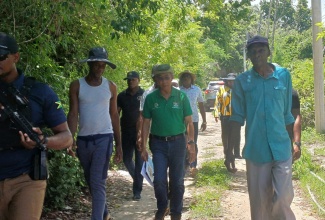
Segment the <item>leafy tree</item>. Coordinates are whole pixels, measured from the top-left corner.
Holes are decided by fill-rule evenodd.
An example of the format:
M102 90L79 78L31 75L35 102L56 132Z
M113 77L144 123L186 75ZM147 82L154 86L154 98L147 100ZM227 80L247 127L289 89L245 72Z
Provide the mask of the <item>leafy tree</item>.
M295 13L295 21L297 29L300 32L310 29L311 25L311 9L308 8L307 0L299 0L298 2L297 9Z

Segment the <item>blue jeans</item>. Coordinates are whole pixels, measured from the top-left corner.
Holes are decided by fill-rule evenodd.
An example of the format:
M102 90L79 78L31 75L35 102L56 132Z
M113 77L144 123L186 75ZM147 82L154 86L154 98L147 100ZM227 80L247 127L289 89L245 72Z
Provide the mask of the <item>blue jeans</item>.
M168 187L167 170L169 167L169 179L170 201L170 209L171 215L178 215L182 213L183 204L184 186L184 164L186 153L186 145L185 136L177 139L173 141L169 141L159 140L154 138L150 138L150 149L152 153L153 157L154 171L154 187L155 195L157 203L158 212L164 212L167 207L168 203Z
M137 150L136 141L137 136L136 129L133 130L126 130L128 131L123 130L122 133L122 140L123 160L124 164L132 178L133 178L133 194L136 195L140 195L142 190L143 180L143 176L141 175L141 171L143 163L143 161L141 158L141 152ZM135 161L133 161L133 154L135 154Z
M82 136L78 136L77 141L77 155L83 168L86 181L89 187L92 198L92 220L101 220L108 215L108 210L106 202L106 184L107 174L109 166L109 161L112 154L113 148L113 134L97 134L99 135Z

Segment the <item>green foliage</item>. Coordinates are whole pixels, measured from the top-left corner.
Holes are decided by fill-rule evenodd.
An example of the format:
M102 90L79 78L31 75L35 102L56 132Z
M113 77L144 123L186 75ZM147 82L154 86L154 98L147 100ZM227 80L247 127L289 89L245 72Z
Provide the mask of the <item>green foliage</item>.
M302 136L303 144L302 155L300 159L294 163L293 168L293 177L300 180L301 186L303 187L305 196L314 206L314 210L318 212L321 217L325 217L324 213L320 211L311 198L314 197L321 207L325 207L325 198L324 194L325 186L324 182L325 178L325 173L324 166L320 166L319 164L323 163L324 158L324 148L320 148L319 146L322 146L325 140L325 135L317 133L315 129L309 128L303 131ZM317 153L319 152L323 152L322 154ZM314 153L310 153L314 150ZM312 193L312 196L309 194Z
M307 0L299 0L298 2L297 9L295 15L295 19L297 30L300 32L310 29L311 25L311 9L308 8L308 4Z
M70 156L66 153L62 151L54 151L50 150L48 163L49 169L49 176L47 188L46 195L45 203L46 207L57 208L62 208L65 206L65 202L68 200L78 204L80 192L81 187L85 186L82 169L80 167L78 159Z
M207 162L203 163L202 166L197 174L195 181L195 184L197 192L194 197L192 202L190 205L191 213L192 217L197 218L203 219L215 217L219 216L220 212L220 203L223 192L225 189L229 188L229 184L231 180L231 177L227 171L223 164L223 160L214 160Z
M303 129L307 127L314 127L315 112L314 101L314 83L313 66L311 60L307 60L303 61L297 61L291 68L293 87L298 91L300 99L301 104L302 126Z
M205 186L211 186L211 187L215 186L227 188L229 187L229 183L231 179L231 177L225 167L223 163L223 160L219 159L221 160L216 160L208 162L203 163L199 173L198 173L195 181L195 185L198 187Z

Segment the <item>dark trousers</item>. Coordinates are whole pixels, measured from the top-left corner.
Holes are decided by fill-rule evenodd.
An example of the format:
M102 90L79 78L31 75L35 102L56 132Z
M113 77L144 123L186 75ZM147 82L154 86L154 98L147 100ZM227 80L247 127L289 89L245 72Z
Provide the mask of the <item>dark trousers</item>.
M140 195L142 190L143 180L143 176L141 175L141 171L143 163L143 161L141 158L141 152L137 150L136 141L137 136L136 131L136 129L131 129L127 130L122 130L122 142L123 158L123 162L129 173L133 179L133 194L136 195ZM133 159L133 154L134 156L134 162Z
M198 147L197 143L198 135L198 122L193 122L194 130L194 139L196 151L196 155L198 155ZM190 164L191 169L192 168L196 168L197 164L197 158L195 161Z
M230 116L222 116L220 117L221 125L221 134L224 151L224 155L226 156L226 152L229 144L230 142L230 122L229 120ZM239 136L234 136L233 138L235 139L233 148L235 157L241 156L240 155L240 133L239 131Z
M170 209L171 215L181 215L183 207L183 197L185 189L184 182L184 164L186 153L186 143L185 136L169 141L160 140L155 138L150 138L150 149L152 153L154 168L154 187L155 195L157 202L158 213L164 213L168 205L168 185L170 192ZM166 171L169 169L169 172ZM166 176L169 175L169 178Z

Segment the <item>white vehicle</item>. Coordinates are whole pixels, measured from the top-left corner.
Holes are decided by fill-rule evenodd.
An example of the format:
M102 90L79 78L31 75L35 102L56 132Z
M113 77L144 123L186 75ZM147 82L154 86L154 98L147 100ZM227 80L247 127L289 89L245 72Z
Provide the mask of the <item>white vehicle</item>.
M210 111L214 106L215 101L216 97L216 94L220 87L220 86L224 85L224 81L220 80L216 80L218 81L210 81L208 84L207 88L203 90L204 92L205 105L204 103L205 109L206 111Z

